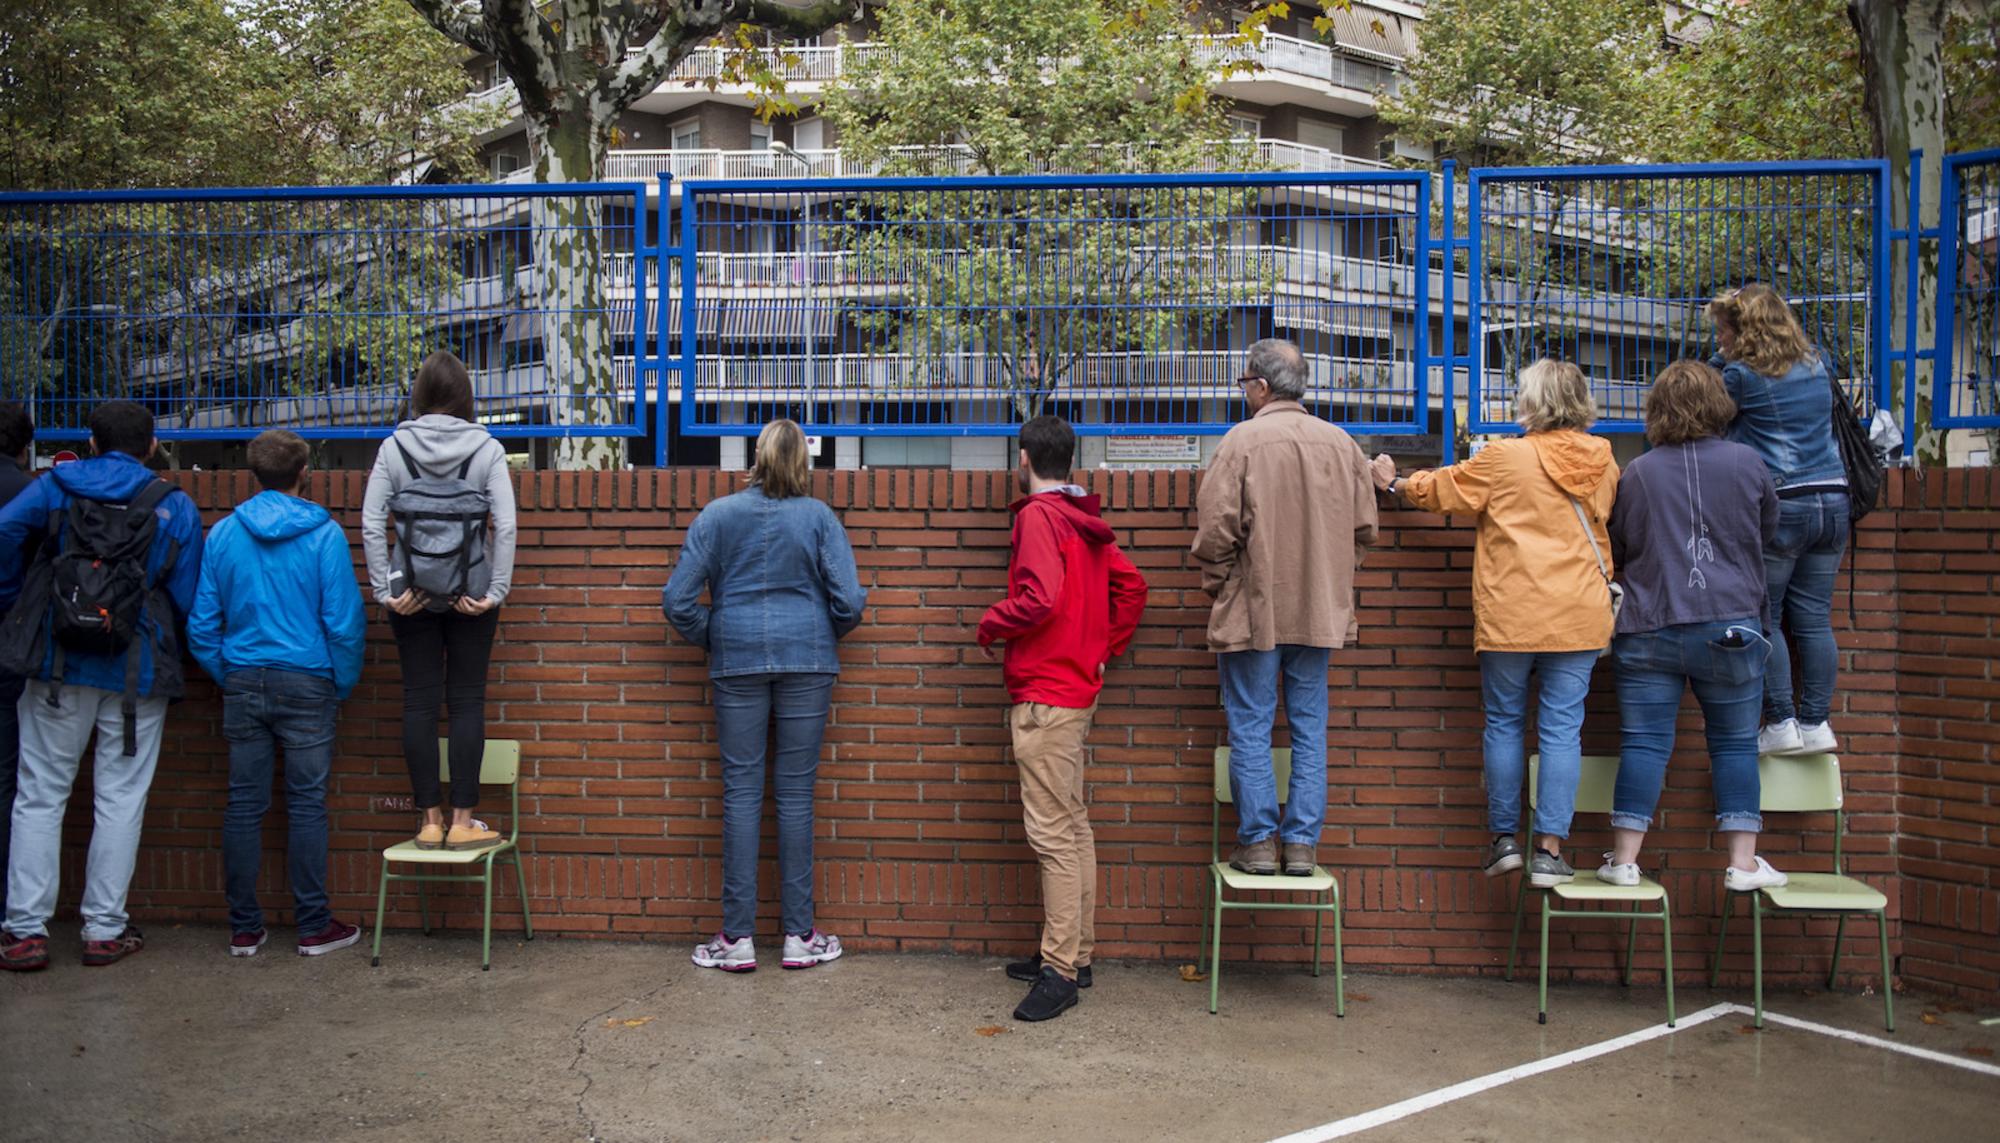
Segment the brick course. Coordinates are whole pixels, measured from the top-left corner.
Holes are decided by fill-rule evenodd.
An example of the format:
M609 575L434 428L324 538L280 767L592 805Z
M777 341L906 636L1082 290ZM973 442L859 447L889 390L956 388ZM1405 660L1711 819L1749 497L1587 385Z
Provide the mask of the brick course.
M659 612L659 589L698 506L741 486L742 476L701 469L608 474L523 473L516 587L503 613L489 693L489 735L524 740L523 839L538 930L570 936L659 938L680 949L719 917L720 787L703 655L672 638ZM1011 474L879 469L818 474L816 490L844 516L872 600L866 624L846 642L817 801L819 919L853 948L1012 954L1034 945L1037 883L1020 822L998 669L977 656L971 626L1004 586ZM1852 870L1891 891L1902 974L1922 984L1991 999L2000 995L2000 811L1994 711L2000 474L1977 471L1902 477L1860 532L1853 629L1843 591L1835 609L1844 665L1835 724L1845 741ZM1346 878L1349 962L1358 968L1441 973L1497 972L1504 961L1513 879L1490 882L1475 867L1484 835L1477 669L1470 645L1471 528L1423 514L1384 512L1383 541L1359 576L1361 642L1332 660L1329 812L1322 856ZM1085 478L1153 590L1130 660L1113 666L1094 734L1089 794L1098 835L1100 956L1192 960L1207 875L1212 751L1222 736L1214 663L1202 644L1208 606L1187 556L1198 476L1186 472L1094 473ZM132 898L140 919L222 919L219 833L228 769L214 689L190 667L190 697L173 710ZM371 915L377 851L410 829L394 647L373 608L367 671L343 715L331 806L335 831L330 881L341 916ZM1698 715L1690 698L1646 863L1672 891L1683 972L1706 968L1721 888ZM1767 966L1778 983L1805 983L1824 971L1832 923L1790 921L1767 926ZM1275 913L1231 922L1225 956L1295 962L1310 957L1310 925ZM1617 965L1617 926L1567 923L1551 949L1558 974L1608 980ZM1781 868L1819 868L1831 849L1829 816L1772 817L1764 848ZM246 472L181 475L211 524L255 489ZM357 538L363 473L315 474L310 490ZM1616 719L1605 669L1592 699L1586 749L1616 752ZM1585 876L1610 837L1604 819L1580 816L1569 847ZM1873 932L1851 925L1846 967L1861 982L1872 965ZM266 854L266 906L287 917L280 851ZM444 890L450 927L477 926L474 898ZM88 803L81 786L71 811L71 863L79 863ZM760 930L776 931L775 872L766 867ZM1739 926L1725 975L1744 980L1748 934ZM415 925L415 899L392 898L391 925ZM266 825L267 844L282 846L282 796ZM1658 939L1641 939L1641 971L1659 967ZM495 924L519 927L509 885Z

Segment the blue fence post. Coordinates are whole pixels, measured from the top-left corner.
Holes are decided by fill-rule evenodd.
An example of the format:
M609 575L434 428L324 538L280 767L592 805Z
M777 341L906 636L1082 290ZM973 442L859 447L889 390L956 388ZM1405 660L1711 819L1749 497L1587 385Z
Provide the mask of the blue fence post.
M1905 244L1905 268L1904 345L1902 350L1904 407L1902 430L1906 457L1914 457L1916 442L1917 365L1918 353L1917 335L1920 268L1919 248L1922 229L1921 213L1922 147L1909 151L1906 226L1894 234Z
M1443 365L1441 392L1441 464L1449 466L1455 463L1456 416L1455 411L1457 358L1455 330L1455 257L1458 246L1455 224L1455 160L1446 159L1442 166L1443 259L1442 330L1441 358ZM1428 324L1427 300L1422 322ZM1468 337L1473 328L1468 324Z

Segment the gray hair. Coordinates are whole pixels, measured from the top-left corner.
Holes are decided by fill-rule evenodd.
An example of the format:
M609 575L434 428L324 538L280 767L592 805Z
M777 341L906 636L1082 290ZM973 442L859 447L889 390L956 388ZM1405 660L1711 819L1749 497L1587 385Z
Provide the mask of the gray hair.
M1297 401L1304 397L1309 379L1309 367L1299 348L1287 339L1268 338L1253 343L1248 350L1248 372L1266 380L1274 398Z

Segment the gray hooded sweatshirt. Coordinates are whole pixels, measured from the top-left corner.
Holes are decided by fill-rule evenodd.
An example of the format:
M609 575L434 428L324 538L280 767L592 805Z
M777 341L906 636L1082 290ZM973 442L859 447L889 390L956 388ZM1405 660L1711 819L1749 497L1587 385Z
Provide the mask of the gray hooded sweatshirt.
M491 527L487 531L488 556L492 573L489 595L497 604L504 602L510 590L517 534L516 505L504 446L481 426L446 414L431 414L400 423L392 439L381 446L367 483L362 512L362 536L372 593L378 602L386 603L391 597L388 588L391 566L388 532L389 520L388 502L393 494L414 480L396 446L398 440L422 469L434 475L454 475L469 455L475 458L466 474L467 482L485 489L492 503Z

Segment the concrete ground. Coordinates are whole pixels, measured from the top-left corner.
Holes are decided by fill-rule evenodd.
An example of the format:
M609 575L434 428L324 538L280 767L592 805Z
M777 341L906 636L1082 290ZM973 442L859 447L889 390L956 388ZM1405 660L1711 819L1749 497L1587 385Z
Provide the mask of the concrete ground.
M58 934L50 971L0 978L0 1132L5 1140L343 1140L442 1143L526 1140L1264 1140L1309 1129L1470 1079L1645 1029L1664 1016L1658 987L1555 986L1549 1025L1536 1025L1534 983L1351 975L1347 1019L1334 1018L1332 974L1238 968L1225 974L1220 1017L1206 1014L1206 986L1182 981L1172 965L1104 963L1077 1010L1035 1027L1008 1018L1025 987L1005 979L998 960L861 954L805 972L762 971L741 977L693 968L678 945L499 941L491 973L479 972L477 940L390 933L382 967L370 969L365 945L312 961L297 957L281 932L257 959L229 960L221 929L169 926L151 931L145 952L108 969L81 969L74 933ZM1748 1017L1735 1014L1411 1115L1360 1134L1376 1140L1653 1139L1992 1139L2000 1113L2000 1077L1788 1027L1751 1031ZM1990 1066L2000 1033L1972 1012L1902 996L1895 1042ZM1776 991L1771 1010L1881 1038L1879 998ZM1746 995L1682 988L1682 1016Z

